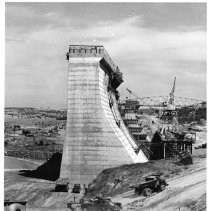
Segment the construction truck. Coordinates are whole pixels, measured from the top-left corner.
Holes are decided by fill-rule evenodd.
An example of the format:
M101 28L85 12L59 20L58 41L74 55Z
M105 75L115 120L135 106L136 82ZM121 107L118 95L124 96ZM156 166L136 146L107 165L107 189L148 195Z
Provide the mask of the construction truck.
M139 183L140 184L130 185L130 188L134 188L135 190L135 194L141 195L141 194L146 197L150 196L153 192L159 192L165 190L166 186L168 186L168 185L165 180L160 178L160 175L156 174L158 175L152 175L145 178L145 182Z

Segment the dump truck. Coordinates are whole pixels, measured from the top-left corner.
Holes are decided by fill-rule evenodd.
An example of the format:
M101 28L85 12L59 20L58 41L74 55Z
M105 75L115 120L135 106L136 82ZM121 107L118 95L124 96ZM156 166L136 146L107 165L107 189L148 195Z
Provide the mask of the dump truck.
M130 185L130 188L134 188L135 190L135 194L141 195L141 194L146 197L150 196L153 192L159 192L165 190L166 186L168 185L164 179L161 179L159 174L155 175L151 175L145 178L145 182L140 183L138 184Z
M97 196L98 197L96 197L92 199L81 199L80 202L71 202L67 204L67 206L68 210L75 211L120 211L122 208L122 204L118 202L112 202L110 198L105 198Z

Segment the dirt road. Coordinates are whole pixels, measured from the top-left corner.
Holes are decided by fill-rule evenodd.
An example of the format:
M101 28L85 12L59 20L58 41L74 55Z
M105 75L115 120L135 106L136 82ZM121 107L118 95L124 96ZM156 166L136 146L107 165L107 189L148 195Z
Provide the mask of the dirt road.
M128 210L130 206L125 206L129 203L132 204L132 203L142 207L136 209L136 211L158 210L177 211L184 211L191 210L189 207L197 202L198 199L206 193L206 168L201 170L184 176L180 176L176 178L171 179L167 181L169 185L165 191L161 193L156 194L148 198L145 198L141 196L135 196L133 190L113 198L114 201L118 201L122 203L126 210Z
M16 170L20 170L24 169L24 170L28 169L26 170L31 170L36 169L40 164L41 166L41 162L31 161L19 158L6 156L4 158L4 170L7 171L14 170L12 171Z

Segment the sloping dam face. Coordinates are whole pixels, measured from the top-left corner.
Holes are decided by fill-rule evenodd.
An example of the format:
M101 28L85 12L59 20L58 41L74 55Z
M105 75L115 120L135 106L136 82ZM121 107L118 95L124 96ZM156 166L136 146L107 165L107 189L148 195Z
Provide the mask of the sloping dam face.
M148 161L142 150L137 153L134 151L137 147L122 120L118 110L117 99L117 93L116 89L122 82L122 75L119 70L114 64L102 46L70 46L69 52L67 56L69 63L68 96L67 124L66 131L66 137L64 142L60 178L69 178L71 183L87 184L104 169L124 164L128 164Z

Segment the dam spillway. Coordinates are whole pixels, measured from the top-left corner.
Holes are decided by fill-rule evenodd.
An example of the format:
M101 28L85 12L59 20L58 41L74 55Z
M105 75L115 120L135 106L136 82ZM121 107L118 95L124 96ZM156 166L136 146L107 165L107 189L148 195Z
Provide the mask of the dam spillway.
M104 169L120 165L133 163L148 162L147 158L141 149L136 151L138 147L125 126L118 110L118 94L117 89L123 81L122 74L119 69L114 63L105 50L103 46L70 45L67 57L69 63L68 78L68 95L67 117L66 136L64 142L63 151L60 174L60 178L69 178L71 183L87 184Z

